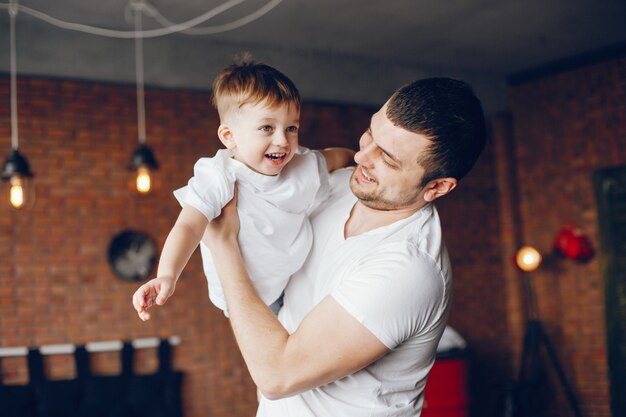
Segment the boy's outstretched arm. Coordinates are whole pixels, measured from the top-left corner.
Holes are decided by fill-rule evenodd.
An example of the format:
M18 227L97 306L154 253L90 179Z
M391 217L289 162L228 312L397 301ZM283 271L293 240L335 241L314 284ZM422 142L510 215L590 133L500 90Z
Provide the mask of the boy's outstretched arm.
M154 304L163 305L174 292L176 283L183 269L200 242L208 223L207 217L198 210L190 206L184 206L166 240L160 257L156 277L139 287L132 297L133 305L140 318L145 321L150 319L150 315L147 310Z
M347 166L354 165L354 156L356 152L352 149L339 147L332 147L330 148L326 148L320 151L325 158L328 167L328 171L331 172L337 169L346 167Z

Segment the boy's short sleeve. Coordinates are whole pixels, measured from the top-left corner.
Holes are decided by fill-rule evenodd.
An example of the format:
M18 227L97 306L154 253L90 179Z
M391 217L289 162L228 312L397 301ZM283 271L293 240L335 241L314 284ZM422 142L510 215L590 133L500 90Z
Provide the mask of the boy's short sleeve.
M232 199L234 192L234 184L235 180L234 176L227 171L225 161L219 151L214 158L202 158L198 160L194 166L194 176L189 180L187 185L174 191L174 196L182 206L187 205L191 206L203 213L209 221L217 217L221 213L221 209Z
M443 318L445 291L444 277L441 271L430 258L409 244L392 244L378 251L375 255L359 263L342 281L340 285L331 292L331 296L347 311L369 330L388 348L392 349L412 336L429 328Z

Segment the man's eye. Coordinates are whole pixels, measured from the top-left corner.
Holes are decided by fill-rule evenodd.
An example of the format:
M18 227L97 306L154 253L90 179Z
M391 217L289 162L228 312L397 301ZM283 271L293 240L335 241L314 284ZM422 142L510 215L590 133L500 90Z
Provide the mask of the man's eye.
M291 133L295 133L298 132L298 127L296 126L290 126L287 128L287 132Z
M393 169L397 169L398 168L396 164L388 161L387 158L383 156L382 161L383 159L383 163Z
M271 132L273 130L272 126L268 125L263 125L265 126L262 126L258 129L264 132Z

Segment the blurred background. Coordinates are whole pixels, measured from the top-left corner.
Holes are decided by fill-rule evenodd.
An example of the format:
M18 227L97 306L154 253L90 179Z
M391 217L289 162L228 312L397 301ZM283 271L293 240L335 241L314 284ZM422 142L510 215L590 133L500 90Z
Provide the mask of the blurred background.
M82 345L95 342L177 337L172 366L183 373L182 406L185 416L251 416L256 410L256 393L223 314L209 303L199 254L195 253L179 282L176 295L145 324L136 317L129 298L146 274L124 277L110 266L112 256L137 251L126 267L148 273L180 209L170 192L186 183L196 158L213 155L220 145L215 133L220 120L210 104L211 84L217 72L244 51L288 74L303 95L300 142L307 147L347 146L354 149L371 116L398 86L427 76L449 76L469 81L484 104L490 130L488 147L469 176L438 205L455 273L455 296L450 323L465 339L467 401L462 412L475 417L513 415L524 361L522 347L529 320L539 320L559 362L557 367L543 344L531 361L538 377L530 378L543 399L534 416L626 416L626 327L626 173L626 3L622 0L519 1L457 0L442 2L415 0L210 0L151 1L40 0L0 1L0 158L11 158L15 149L28 162L22 208L10 201L11 175L4 176L0 196L0 348L35 348L48 345ZM29 380L25 357L19 349L0 358L3 384L20 385ZM56 380L77 377L77 367L69 354L45 355L47 375ZM117 375L121 369L118 351L92 353L92 370L103 375ZM536 247L545 261L532 272L522 272L512 260L522 244ZM159 363L156 348L137 349L135 369L142 376L155 372ZM151 175L150 192L136 192L137 168L148 168ZM125 231L143 232L127 242L113 241ZM149 154L131 162L132 153L147 146ZM14 10L14 44L11 48L10 10ZM15 89L11 88L11 50L14 54ZM139 15L143 37L135 39ZM17 110L11 113L12 89ZM569 388L558 378L561 370Z

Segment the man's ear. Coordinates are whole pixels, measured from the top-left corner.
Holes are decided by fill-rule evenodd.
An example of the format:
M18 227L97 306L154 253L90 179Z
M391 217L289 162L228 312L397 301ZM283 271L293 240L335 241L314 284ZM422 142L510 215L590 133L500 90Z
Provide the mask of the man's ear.
M446 178L442 178L431 181L427 186L424 195L424 201L431 202L447 194L453 190L456 186L458 181L454 178L448 177Z
M220 124L217 132L220 140L227 149L234 149L236 146L232 131L230 129L227 124Z

